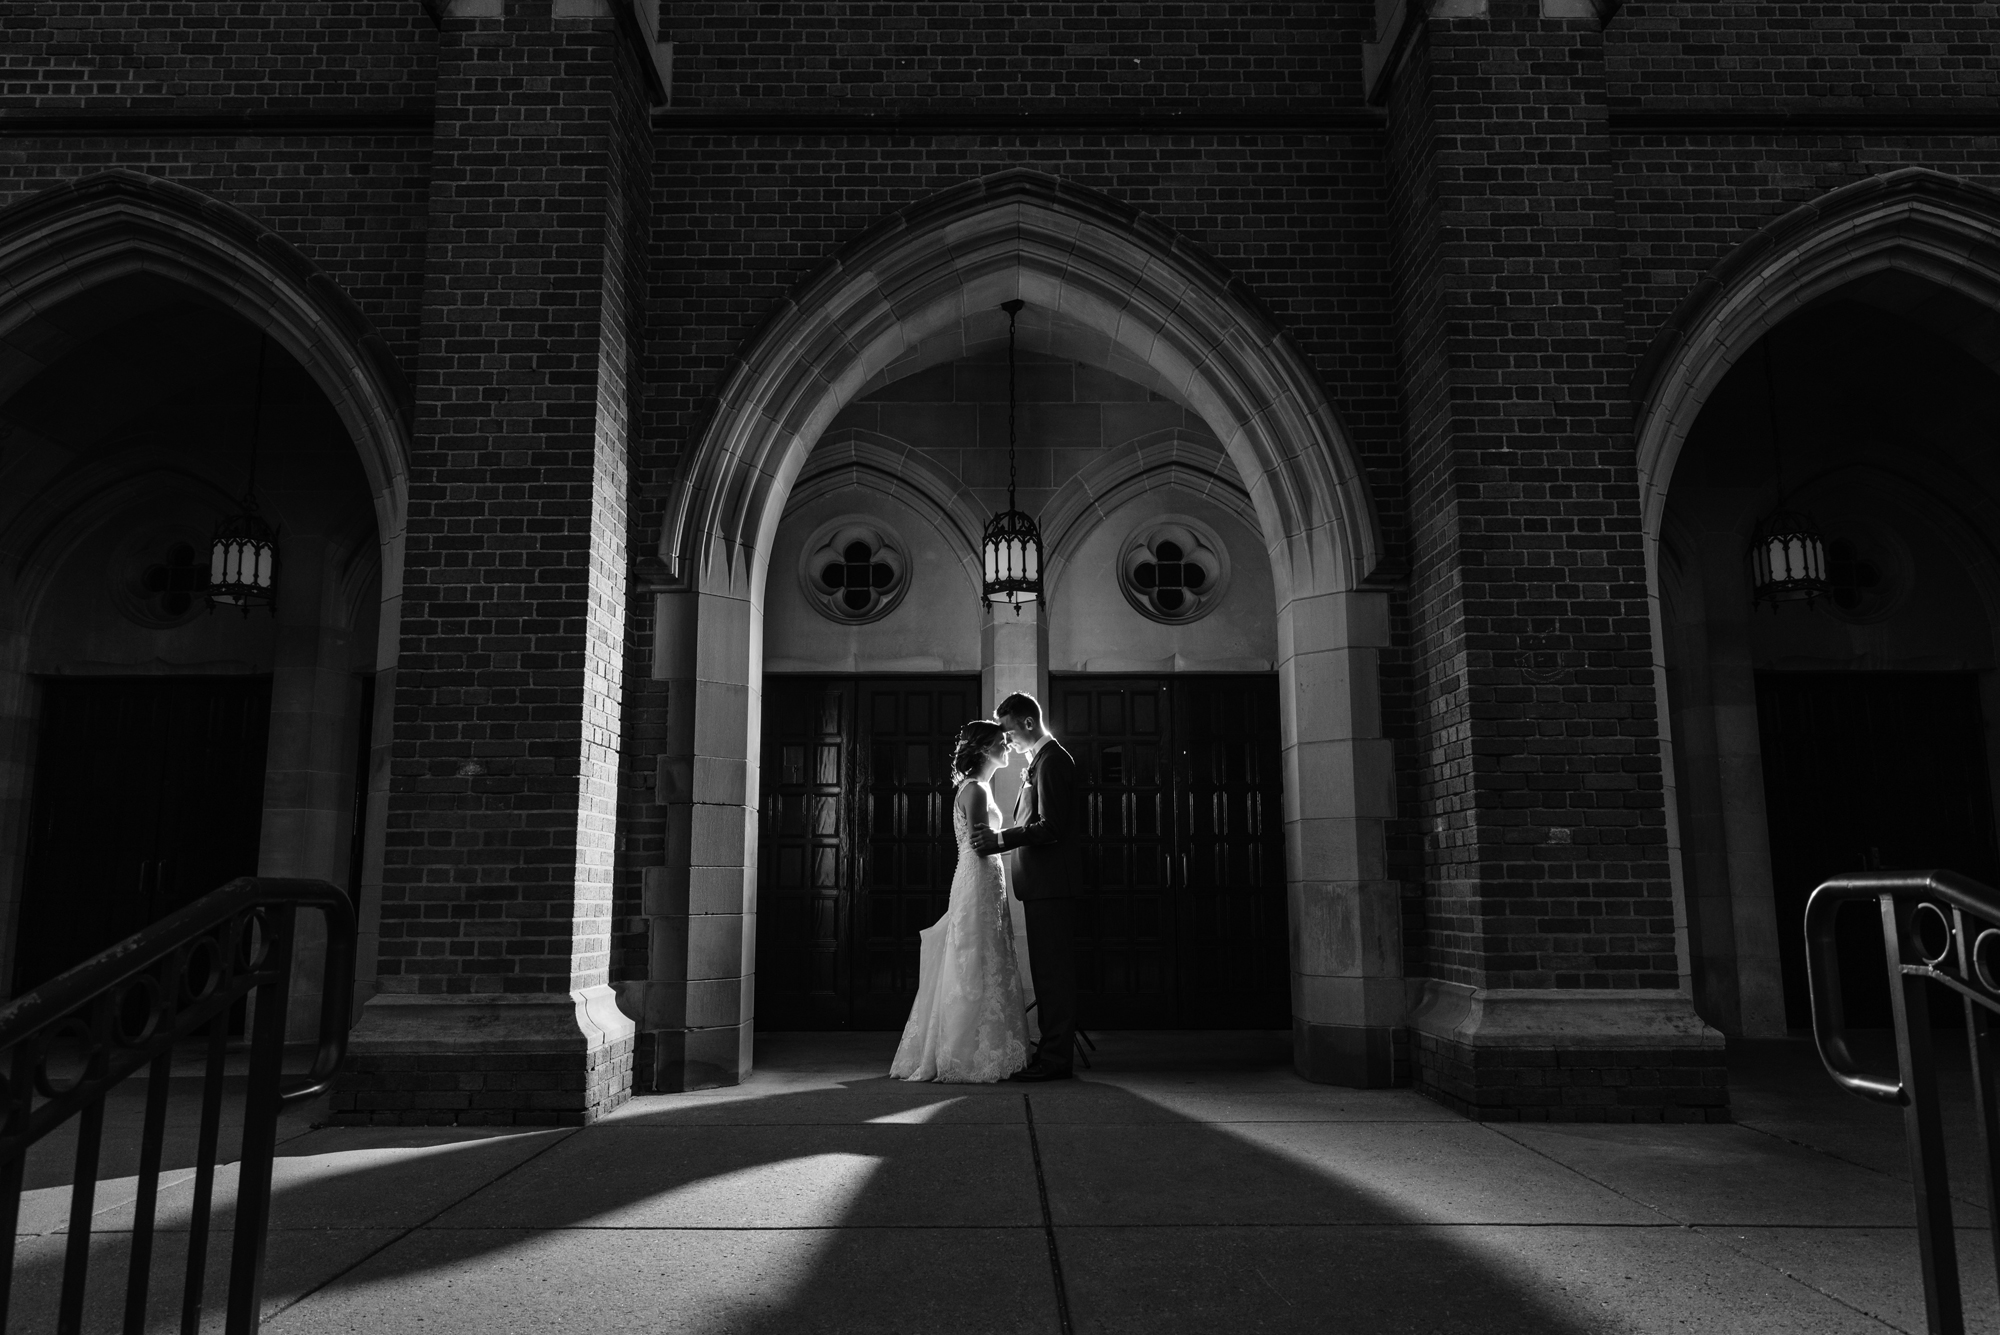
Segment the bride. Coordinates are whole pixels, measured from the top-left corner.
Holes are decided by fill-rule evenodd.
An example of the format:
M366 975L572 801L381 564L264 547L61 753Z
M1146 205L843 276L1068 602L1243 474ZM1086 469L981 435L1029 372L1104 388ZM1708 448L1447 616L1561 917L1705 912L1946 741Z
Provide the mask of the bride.
M959 853L945 916L920 933L919 989L889 1074L899 1079L993 1083L1026 1066L1028 1050L1023 990L1014 950L1014 933L1000 855L980 855L971 848L972 830L997 826L997 809L989 785L992 774L1007 764L1008 751L1002 726L989 720L974 720L958 730L950 767L957 784L953 806L953 826Z

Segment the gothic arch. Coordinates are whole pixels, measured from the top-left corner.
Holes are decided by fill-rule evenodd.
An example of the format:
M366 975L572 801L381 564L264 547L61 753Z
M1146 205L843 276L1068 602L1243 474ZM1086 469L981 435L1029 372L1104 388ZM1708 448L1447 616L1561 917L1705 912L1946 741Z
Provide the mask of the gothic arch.
M659 608L655 671L692 701L685 732L670 743L669 769L686 805L688 872L687 961L656 961L645 999L629 1001L650 1016L688 1016L670 1046L747 1072L753 1006L763 598L773 538L788 498L827 424L871 383L978 342L1003 300L1023 299L1029 321L1109 370L1163 390L1206 422L1235 466L1268 553L1276 592L1296 1064L1313 1079L1360 1085L1387 1083L1404 1010L1398 890L1386 877L1385 824L1395 808L1391 745L1382 735L1376 655L1388 641L1387 593L1366 586L1384 552L1377 519L1351 443L1304 357L1248 293L1209 259L1169 230L1109 199L1030 172L1008 172L944 193L865 234L785 299L728 370L714 412L682 475L661 536L668 581ZM740 959L741 980L672 973L700 957ZM699 999L724 997L704 1007L707 1028L693 1020Z
M1011 171L946 193L863 236L792 293L729 369L713 417L685 472L663 534L662 555L673 574L700 587L752 595L784 495L822 429L877 373L942 330L1015 297L1104 336L1110 349L1164 383L1214 430L1246 482L1269 540L1285 548L1283 580L1319 591L1357 588L1377 566L1382 548L1376 517L1347 435L1301 353L1230 276L1169 230L1108 199L1033 173Z
M400 594L413 410L411 391L382 338L338 285L299 251L253 218L197 191L141 173L118 169L54 187L0 210L0 390L10 391L36 370L32 358L5 342L19 327L85 293L129 277L146 274L180 285L265 333L304 369L333 407L367 477L378 550L355 561L381 569L376 661L387 692L399 640ZM45 568L76 528L132 486L83 471L20 506L0 543L22 555L2 572L31 603ZM9 913L16 853L6 833L24 807L26 772L17 761L27 753L33 705L25 673L26 627L12 622L24 610L21 598L0 613L0 747L12 777L0 782L0 921ZM381 804L386 794L387 766L375 766L371 786L371 829L364 858L364 901L379 893ZM375 746L386 749L391 712L376 710ZM182 490L208 485L198 479L180 478ZM372 956L359 965L363 976L373 974ZM91 486L111 488L95 497L84 494Z
M2000 193L1929 169L1910 166L1830 192L1778 218L1735 248L1690 292L1652 343L1634 378L1636 460L1651 619L1656 697L1661 719L1673 717L1667 686L1667 627L1663 605L1663 548L1669 524L1667 502L1676 467L1700 414L1733 366L1773 328L1828 294L1914 280L1934 297L1928 323L1991 366L2000 363ZM1671 728L1661 736L1668 848L1675 890L1684 980L1694 970L1678 789L1684 781ZM1769 854L1760 813L1730 835L1730 879L1739 861L1768 879ZM1966 556L1975 584L1989 600L1991 566L1971 525L1945 524L1946 538ZM1756 925L1743 957L1769 958L1762 970L1776 970L1775 929ZM1893 493L1912 497L1928 490L1933 501L1948 491L1908 479L1884 480ZM1749 737L1731 737L1738 759L1754 750L1754 719ZM1775 1019L1745 1028L1756 1036L1782 1023L1781 1007ZM1774 993L1759 1002L1763 1014L1778 1005ZM1705 737L1703 748L1724 745Z
M2000 194L1929 169L1910 166L1848 186L1787 213L1737 247L1688 295L1655 340L1636 377L1637 467L1648 550L1655 549L1671 475L1700 411L1728 371L1763 335L1809 302L1884 270L1899 270L1966 296L1989 311L2000 311Z
M186 187L135 172L115 170L49 189L0 212L0 339L31 317L104 282L144 271L184 284L266 332L307 370L332 404L355 444L367 473L384 542L400 549L407 485L412 404L410 390L379 334L338 286L295 248L242 212Z

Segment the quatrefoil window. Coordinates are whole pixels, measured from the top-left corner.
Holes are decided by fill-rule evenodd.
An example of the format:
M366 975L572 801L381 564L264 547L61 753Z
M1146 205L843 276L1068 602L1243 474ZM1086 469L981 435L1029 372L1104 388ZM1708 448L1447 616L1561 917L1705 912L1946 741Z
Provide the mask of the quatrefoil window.
M889 613L907 588L907 564L901 542L878 521L849 519L825 525L805 545L800 571L802 585L815 607L831 619L844 622L868 622Z
M1220 540L1205 526L1180 516L1154 521L1133 534L1126 542L1119 566L1122 590L1133 607L1152 620L1173 623L1187 622L1205 614L1220 600L1228 577L1228 561Z

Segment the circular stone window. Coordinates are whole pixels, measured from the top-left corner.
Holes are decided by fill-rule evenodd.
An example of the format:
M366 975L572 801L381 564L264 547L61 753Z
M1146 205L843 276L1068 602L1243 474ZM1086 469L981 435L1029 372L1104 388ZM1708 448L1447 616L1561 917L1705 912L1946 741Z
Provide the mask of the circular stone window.
M160 629L181 625L207 609L209 554L207 537L180 523L143 529L117 544L108 571L114 603L129 620L146 627Z
M1118 566L1121 589L1132 606L1149 619L1172 624L1189 622L1203 616L1219 603L1227 587L1229 568L1226 552L1219 538L1205 526L1185 517L1169 516L1150 521L1127 538Z
M891 530L877 520L849 517L825 524L804 545L799 574L803 589L812 605L831 620L847 623L869 622L886 615L897 605L909 585L905 546Z
M1898 610L1909 588L1910 558L1900 539L1888 527L1858 518L1842 518L1828 525L1825 537L1828 584L1827 608L1837 619L1860 625L1881 620Z

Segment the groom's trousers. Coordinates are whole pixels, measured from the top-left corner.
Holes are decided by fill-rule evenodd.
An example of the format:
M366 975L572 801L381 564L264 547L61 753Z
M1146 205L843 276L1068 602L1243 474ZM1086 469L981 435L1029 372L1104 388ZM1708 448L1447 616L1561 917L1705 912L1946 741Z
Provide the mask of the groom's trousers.
M1037 1055L1045 1064L1066 1071L1073 1067L1076 1024L1076 928L1078 899L1070 897L1021 901L1024 912L1031 976L1036 998L1036 1012L1040 1033Z

